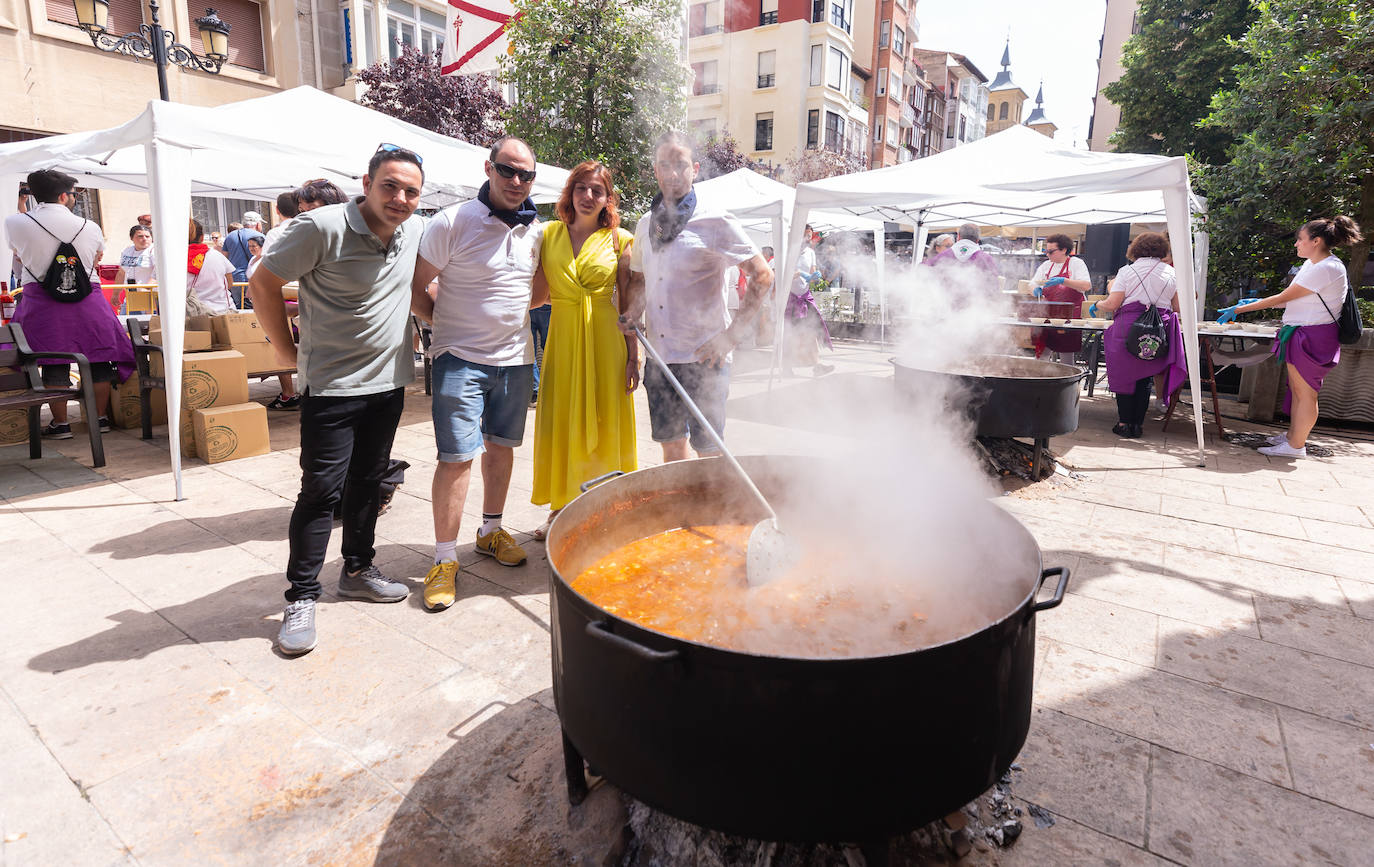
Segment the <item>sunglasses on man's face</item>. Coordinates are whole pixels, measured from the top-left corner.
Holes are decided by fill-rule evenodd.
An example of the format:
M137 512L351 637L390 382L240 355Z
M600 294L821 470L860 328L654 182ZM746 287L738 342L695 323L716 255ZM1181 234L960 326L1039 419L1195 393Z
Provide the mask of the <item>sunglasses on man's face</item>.
M389 143L380 143L375 153L397 153L405 156L409 158L413 158L417 165L423 165L423 159L418 154L411 150L395 144Z
M501 177L508 179L518 177L521 183L530 183L536 178L536 170L522 170L503 163L494 162L490 164Z

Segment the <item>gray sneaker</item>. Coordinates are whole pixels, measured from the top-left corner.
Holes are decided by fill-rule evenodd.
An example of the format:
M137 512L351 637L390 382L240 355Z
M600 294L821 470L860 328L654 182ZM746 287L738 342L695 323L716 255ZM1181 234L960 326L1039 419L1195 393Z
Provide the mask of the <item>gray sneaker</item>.
M404 584L390 580L379 571L376 566L369 565L355 575L350 575L345 566L341 571L338 586L339 597L363 599L375 602L389 603L403 601L409 595L409 588Z
M285 655L296 656L309 652L315 648L317 641L317 635L315 625L315 599L302 599L290 603L284 611L282 624L277 641L279 650Z

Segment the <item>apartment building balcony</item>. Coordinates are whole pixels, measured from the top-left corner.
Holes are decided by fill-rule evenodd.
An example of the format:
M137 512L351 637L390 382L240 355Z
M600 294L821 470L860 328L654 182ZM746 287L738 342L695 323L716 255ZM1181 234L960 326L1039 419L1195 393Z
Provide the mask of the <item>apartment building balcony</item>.
M916 111L910 104L902 103L899 121L900 126L909 128L915 126L916 116Z
M921 79L918 75L919 66L909 60L904 64L903 73L903 83L908 86L912 86L922 83Z

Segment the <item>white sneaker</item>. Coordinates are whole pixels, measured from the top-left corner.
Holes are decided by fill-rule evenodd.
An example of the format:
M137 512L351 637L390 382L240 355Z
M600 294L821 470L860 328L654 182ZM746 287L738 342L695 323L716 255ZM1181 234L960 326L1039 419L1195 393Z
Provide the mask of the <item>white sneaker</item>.
M1306 448L1293 448L1286 440L1278 444L1260 448L1258 451L1263 454L1279 457L1288 457L1299 458L1306 457Z
M1287 433L1278 433L1265 439L1268 445L1278 445L1287 442Z

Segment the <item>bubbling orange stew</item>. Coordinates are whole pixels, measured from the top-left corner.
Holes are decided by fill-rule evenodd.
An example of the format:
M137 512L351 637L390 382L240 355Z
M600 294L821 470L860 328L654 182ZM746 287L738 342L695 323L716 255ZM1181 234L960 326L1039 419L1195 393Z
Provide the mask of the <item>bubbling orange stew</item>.
M838 580L850 564L842 551L805 545L799 567L767 584L751 589L747 581L745 552L752 526L734 524L682 527L632 542L596 561L572 581L572 588L603 610L651 630L688 640L748 653L813 658L860 657L906 652L933 643L926 626L925 601L916 587L899 582Z

